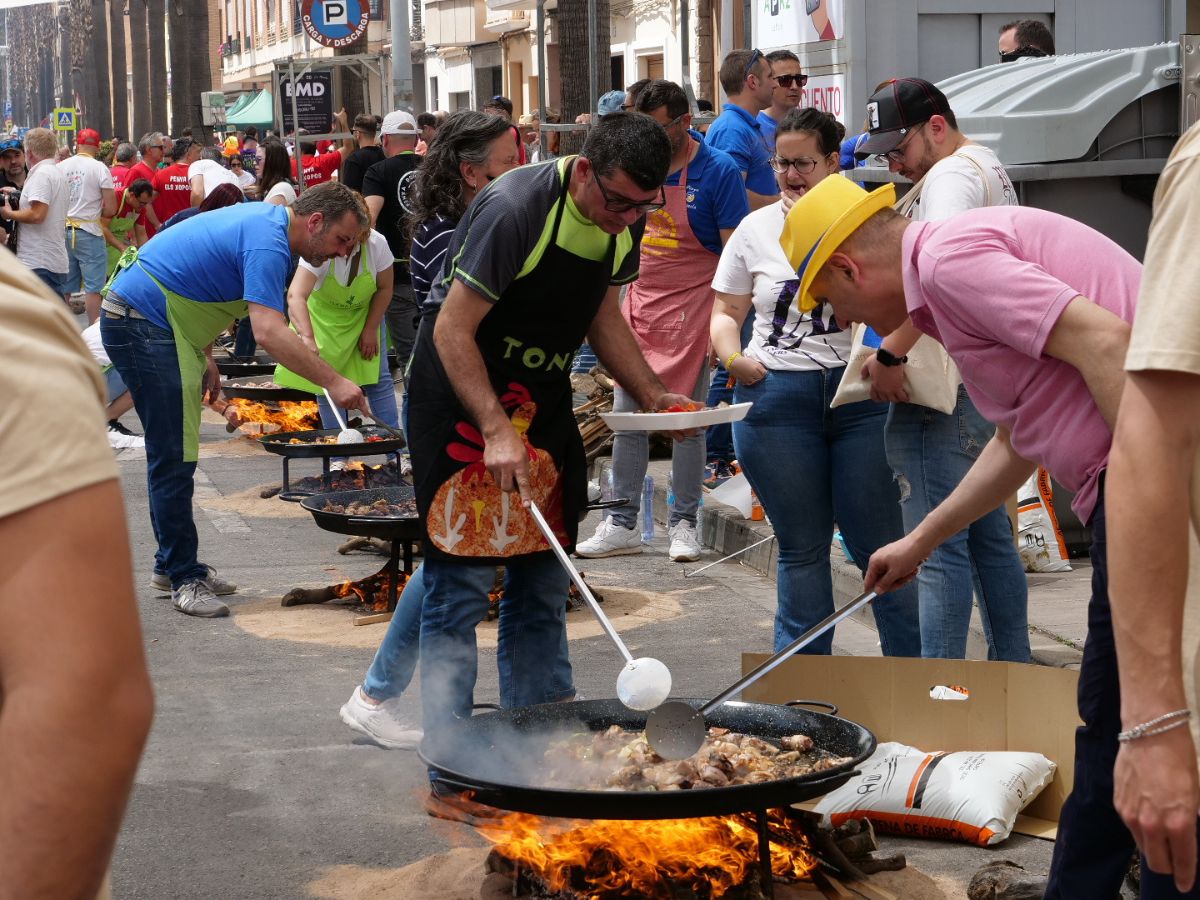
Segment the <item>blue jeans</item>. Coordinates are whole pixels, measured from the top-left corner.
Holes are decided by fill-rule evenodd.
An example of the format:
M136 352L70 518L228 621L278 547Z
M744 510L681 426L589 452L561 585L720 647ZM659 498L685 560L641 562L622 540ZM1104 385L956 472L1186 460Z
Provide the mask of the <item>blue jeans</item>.
M399 428L398 410L394 385L388 369L386 348L382 348L379 354L380 378L375 384L362 386L373 415L383 422L395 428ZM316 396L323 428L339 428L337 421L325 396L322 392Z
M921 568L918 578L922 656L934 658L965 658L973 595L977 596L981 618L988 645L988 659L1028 663L1030 651L1027 617L1027 580L1015 545L1007 511L1002 505L940 545ZM951 415L913 404L893 404L886 427L886 456L899 485L905 533L910 532L957 487L995 432L995 426L983 419L960 385L957 410Z
M247 358L255 355L257 345L251 321L248 315L238 322L235 337L234 356L240 358Z
M738 458L773 527L778 541L776 647L778 651L834 611L829 553L835 521L861 571L875 550L903 536L898 492L885 458L884 434L887 406L869 401L829 408L844 371L840 369L796 372L768 370L766 377L754 385L737 384L734 400L755 403L746 418L732 425ZM921 647L916 586L910 584L874 601L872 606L884 655L919 656ZM827 655L832 651L833 633L826 633L802 652Z
M406 582L384 638L369 668L363 683L363 690L375 700L384 701L400 696L411 682L419 656L421 621L426 592L423 566L418 566ZM575 693L564 628L560 647L553 666L553 674L544 684L545 696L539 702L552 702L572 697ZM511 630L506 628L506 617L512 613L506 597L500 600L500 627L504 638L511 638ZM508 639L498 642L498 655L504 658L512 647ZM513 665L509 659L500 665L502 670Z
M183 461L183 395L174 334L143 319L110 317L102 312L100 319L102 341L112 364L128 387L144 431L151 522L157 544L155 571L167 573L173 588L207 575L205 567L198 562L198 535L192 515L193 479L197 463Z
M475 628L485 618L496 567L430 558L422 563L425 598L420 630L424 729L433 735L456 719L470 717L478 664ZM569 698L575 690L563 688L556 696L548 696L547 684L560 682L567 659L565 617L569 578L551 552L511 560L506 566L504 603L510 607L502 613L498 633L498 663L501 706L516 707Z
M64 286L66 281L67 273L54 273L44 268L33 268L31 271L57 296L61 297L65 293Z

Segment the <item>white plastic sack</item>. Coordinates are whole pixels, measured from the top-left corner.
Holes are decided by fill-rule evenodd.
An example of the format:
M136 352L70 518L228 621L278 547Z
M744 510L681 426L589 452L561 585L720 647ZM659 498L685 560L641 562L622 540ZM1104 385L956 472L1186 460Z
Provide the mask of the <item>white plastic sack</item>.
M1035 573L1064 572L1071 571L1068 551L1053 506L1053 490L1049 474L1040 466L1018 493L1018 524L1019 554L1026 572Z
M955 840L986 846L1002 842L1010 835L1017 815L1053 780L1056 765L1040 753L1002 751L994 752L972 751L927 753L904 744L889 742L880 744L874 754L859 767L862 773L827 795L818 804L815 811L830 816L835 826L851 818L869 818L880 831L904 836Z

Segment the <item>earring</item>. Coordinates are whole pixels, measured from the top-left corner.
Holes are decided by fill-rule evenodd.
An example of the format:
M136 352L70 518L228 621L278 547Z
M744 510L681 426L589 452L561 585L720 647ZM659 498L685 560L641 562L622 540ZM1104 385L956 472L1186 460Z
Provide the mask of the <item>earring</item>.
M473 190L477 188L476 182L474 181L470 181L472 182L468 182L470 186Z

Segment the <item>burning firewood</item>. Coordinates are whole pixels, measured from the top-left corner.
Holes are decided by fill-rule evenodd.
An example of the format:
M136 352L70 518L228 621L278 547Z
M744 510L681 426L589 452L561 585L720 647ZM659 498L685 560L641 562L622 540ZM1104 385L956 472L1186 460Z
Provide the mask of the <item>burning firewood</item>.
M378 613L387 611L390 580L386 569L358 581L346 581L336 585L319 588L296 588L285 594L281 600L281 606L286 607L325 603L335 599L350 599ZM397 592L401 591L408 578L406 573L400 571Z

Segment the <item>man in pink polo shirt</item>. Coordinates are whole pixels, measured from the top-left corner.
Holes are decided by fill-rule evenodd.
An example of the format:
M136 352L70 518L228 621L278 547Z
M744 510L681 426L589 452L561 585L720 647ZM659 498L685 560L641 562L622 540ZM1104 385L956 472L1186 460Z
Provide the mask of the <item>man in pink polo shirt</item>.
M1072 508L1093 528L1093 576L1088 635L1079 683L1079 713L1085 724L1077 731L1074 788L1062 812L1046 898L1116 897L1135 844L1113 807L1113 769L1121 720L1117 668L1108 598L1103 481L1123 379L1123 366L1141 275L1141 265L1111 240L1074 220L1033 208L994 207L971 210L944 221L912 222L889 209L895 193L891 185L869 194L847 179L829 178L800 198L787 220L782 242L801 279L797 297L802 309L828 301L840 322L864 322L885 335L911 317L914 326L941 342L958 366L972 401L998 430L955 491L903 539L878 550L870 561L864 586L883 593L913 578L922 561L943 541L1012 495L1039 463L1077 495ZM1152 897L1181 895L1152 892Z

